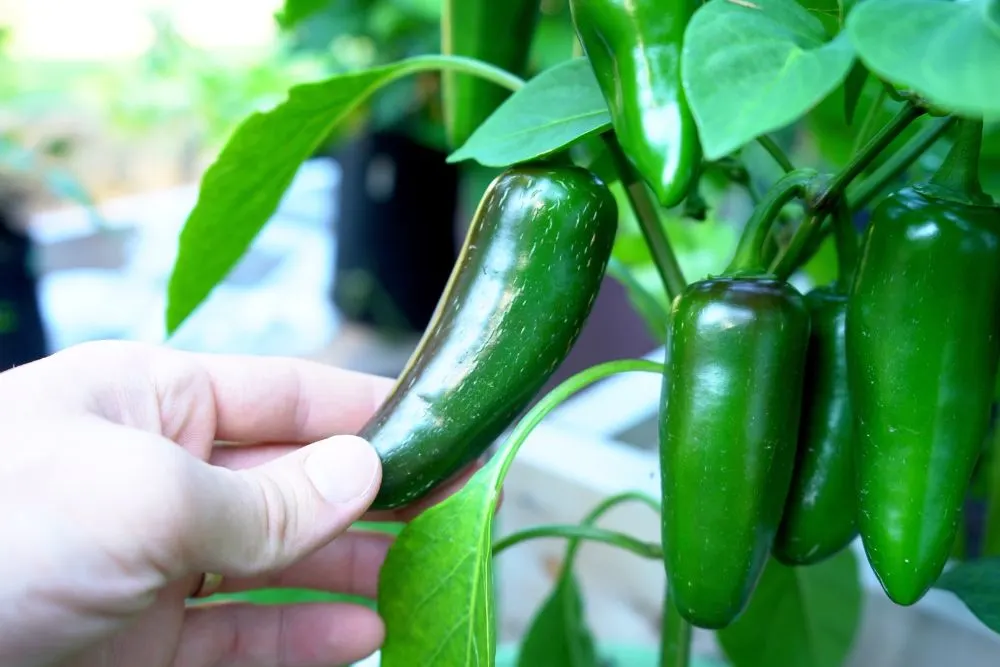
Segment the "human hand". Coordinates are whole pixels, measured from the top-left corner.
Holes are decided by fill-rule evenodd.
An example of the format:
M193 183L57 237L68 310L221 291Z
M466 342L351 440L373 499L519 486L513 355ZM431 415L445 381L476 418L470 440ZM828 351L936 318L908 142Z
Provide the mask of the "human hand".
M343 532L356 520L407 520L463 483L471 470L421 503L401 511L366 512L382 480L378 456L365 441L350 435L370 417L392 385L390 380L298 360L194 354L122 341L84 344L0 374L0 533L5 541L0 563L0 666L190 667L264 665L329 667L356 661L376 651L384 635L380 618L365 606L334 604L279 606L224 605L186 606L205 571L224 574L221 593L271 587L297 587L375 597L379 570L392 538L386 534Z

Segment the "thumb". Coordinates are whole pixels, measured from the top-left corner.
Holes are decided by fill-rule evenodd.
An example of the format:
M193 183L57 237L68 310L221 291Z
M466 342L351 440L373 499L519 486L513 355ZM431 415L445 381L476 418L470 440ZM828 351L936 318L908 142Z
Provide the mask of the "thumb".
M358 436L334 436L257 467L237 471L205 465L204 493L199 493L197 518L186 532L185 565L189 573L209 571L231 576L250 576L285 567L329 542L362 516L374 499L381 481L381 461L372 446Z

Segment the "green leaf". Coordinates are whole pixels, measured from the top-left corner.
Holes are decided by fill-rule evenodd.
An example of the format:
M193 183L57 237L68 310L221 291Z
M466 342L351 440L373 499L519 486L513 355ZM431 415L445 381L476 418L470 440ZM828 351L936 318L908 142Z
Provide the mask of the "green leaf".
M734 667L841 667L850 650L860 624L862 591L855 554L849 547L831 558L812 566L796 568L783 566L773 559L769 562L746 611L733 624L717 633L720 645Z
M662 365L645 360L628 359L602 363L589 368L564 381L545 396L521 420L493 458L469 479L461 490L423 512L403 528L390 548L381 570L378 594L378 608L386 627L386 637L381 650L381 667L412 667L416 665L460 665L464 667L493 667L496 655L496 627L491 544L493 517L503 480L520 446L534 427L553 409L572 394L595 382L620 372L662 372Z
M381 667L410 667L414 665L458 665L476 667L492 665L495 659L496 639L492 562L490 555L493 513L497 502L498 457L475 474L461 491L422 513L400 533L388 554L380 575L378 606L387 628L386 638L381 650Z
M943 573L935 584L935 588L949 591L955 594L983 624L995 632L1000 633L1000 557L992 557L962 563Z
M595 641L586 623L583 611L583 601L579 585L573 573L575 558L580 546L581 535L575 535L570 537L560 576L550 595L536 613L522 643L517 667L596 667L604 663L599 658L595 649ZM582 521L579 528L592 528L599 518L616 506L632 501L639 501L659 513L660 505L656 498L637 491L627 491L606 498L595 506ZM541 532L538 528L519 532L504 539L509 544L514 543L513 537ZM499 546L494 543L494 556L500 552ZM548 530L548 534L555 535L562 531ZM656 547L660 554L657 558L662 558L662 551L657 543Z
M702 139L706 159L715 160L729 154L761 135L788 126L841 85L855 59L849 40L842 33L829 42L821 22L792 0L758 0L754 9L726 0L710 0L694 13L686 29L682 59L682 74L685 90Z
M1000 70L1000 24L988 14L991 0L969 0L962 2L943 0L869 0L858 4L848 16L846 27L858 55L873 72L899 85L908 87L943 109L960 114L993 116L1000 113L1000 98L996 90L997 74Z
M293 86L284 101L268 111L254 113L240 124L202 178L198 200L180 235L178 253L168 285L166 324L168 334L172 334L201 303L236 264L273 213L301 165L336 127L377 90L405 76L426 70L455 69L501 81L512 88L521 81L492 66L467 58L434 55L409 58L390 65L341 74L321 82Z
M562 149L580 139L610 128L610 114L587 58L572 58L540 73L502 103L476 130L467 141L447 158L449 164L472 159L485 166L504 167L542 157Z
M586 624L583 611L583 601L578 583L571 571L567 570L559 579L551 594L539 609L523 641L516 667L598 667L601 663L597 654L593 637Z

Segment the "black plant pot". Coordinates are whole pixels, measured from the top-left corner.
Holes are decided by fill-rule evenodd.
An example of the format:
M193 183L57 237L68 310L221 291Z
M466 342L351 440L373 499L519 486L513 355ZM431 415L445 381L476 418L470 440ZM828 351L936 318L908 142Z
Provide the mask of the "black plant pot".
M37 360L45 356L49 350L38 298L38 282L30 266L33 244L29 237L13 228L13 214L6 210L0 210L0 371Z
M380 131L360 135L335 155L342 169L335 223L336 263L332 294L334 305L347 320L367 325L382 333L420 334L428 324L455 262L459 245L456 222L460 177L458 167L445 163L446 154L418 142L403 132Z

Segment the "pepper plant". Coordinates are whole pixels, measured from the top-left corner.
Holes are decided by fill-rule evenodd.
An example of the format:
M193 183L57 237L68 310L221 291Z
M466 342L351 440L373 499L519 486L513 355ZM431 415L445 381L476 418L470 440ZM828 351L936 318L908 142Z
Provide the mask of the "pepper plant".
M845 662L860 622L859 563L849 545L857 538L889 601L912 606L934 588L954 593L988 628L1000 633L1000 432L993 417L1000 352L1000 225L996 74L1000 69L1000 0L568 0L575 44L570 56L525 79L523 69L545 5L537 0L443 0L440 50L294 87L282 103L241 123L202 180L199 199L184 228L169 290L167 327L174 332L231 269L269 218L299 166L333 130L373 93L417 73L439 71L450 162L470 161L500 170L481 200L434 319L385 404L361 431L382 454L386 481L375 505L389 508L413 502L495 444L495 453L462 490L401 527L384 566L376 605L388 628L381 658L383 667L494 665L497 652L492 558L529 539L560 536L568 542L563 570L518 650L518 666L598 665L602 655L580 613L585 596L573 576L573 557L583 541L598 541L662 563L666 577L659 665L691 665L691 628L711 629L734 667L833 667ZM540 526L495 540L492 522L506 474L530 431L568 396L617 373L656 373L662 377L659 419L661 497L628 492L608 498L575 525ZM539 398L538 392L572 348L607 274L623 281L637 310L665 346L663 361L621 360L590 367ZM679 262L675 243L691 230L722 220L736 227L738 239L723 265L694 275ZM596 525L603 512L623 502L642 502L662 518L662 538L653 544ZM625 251L625 219L633 221L656 282L642 279ZM719 191L746 193L749 214L729 219ZM965 511L970 498L983 500L988 511L975 532ZM823 255L837 258L829 271L809 271ZM811 286L803 292L794 279L807 274Z

